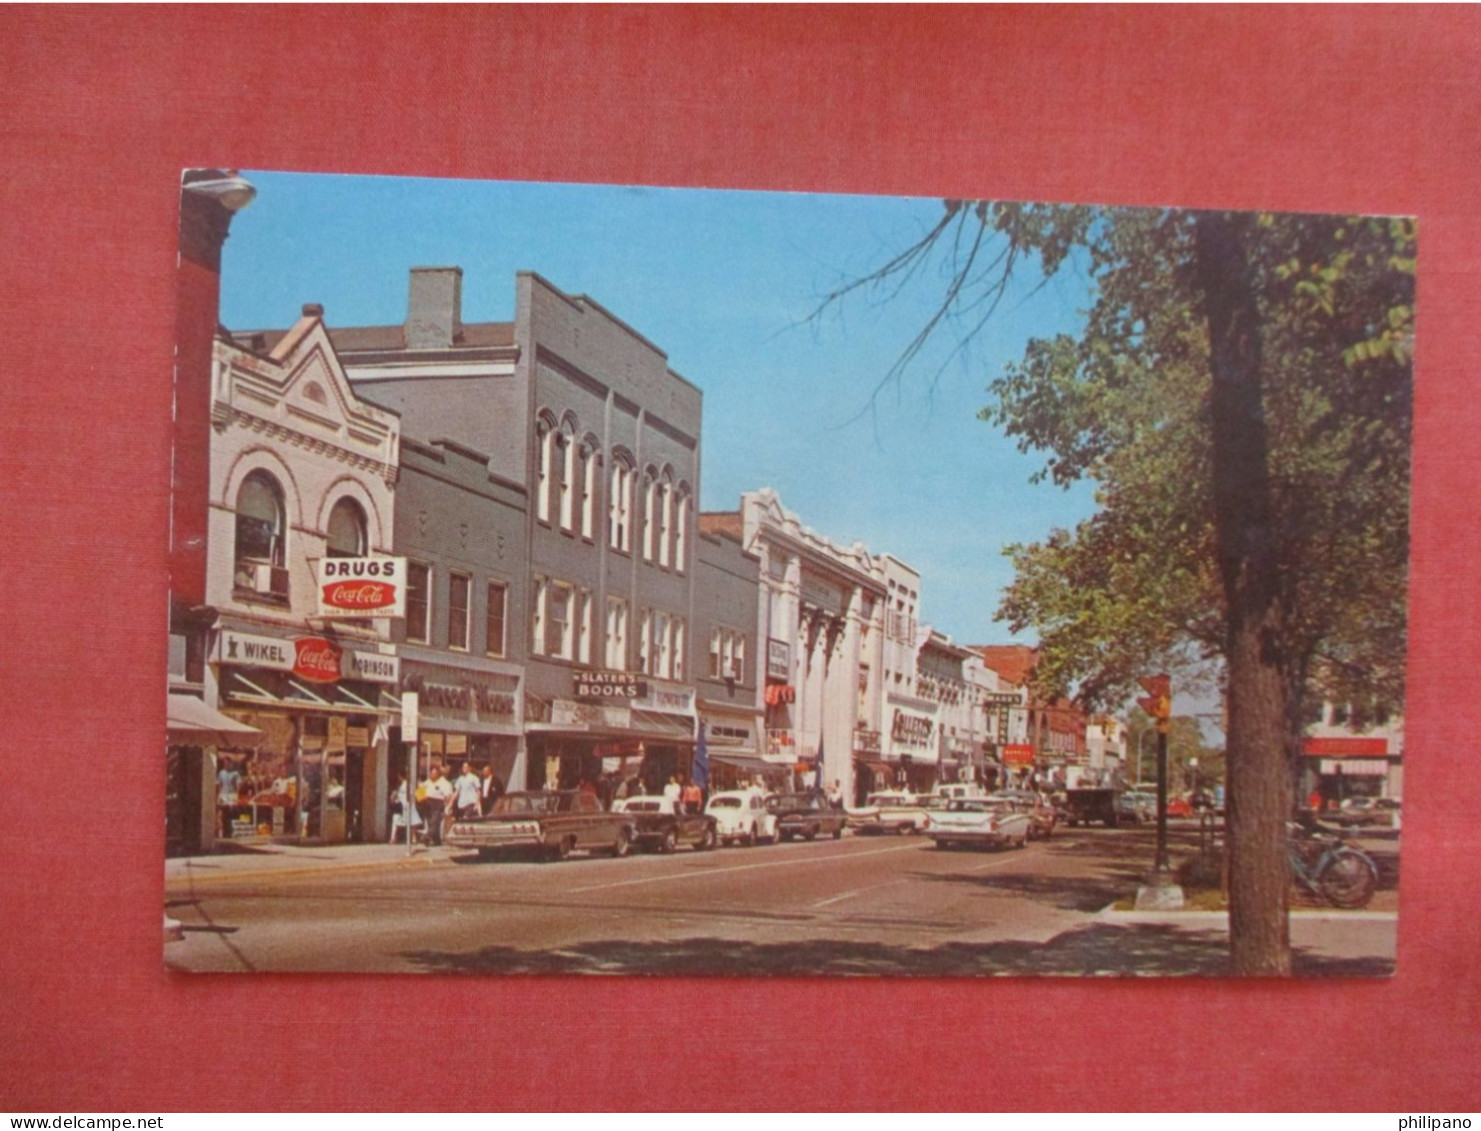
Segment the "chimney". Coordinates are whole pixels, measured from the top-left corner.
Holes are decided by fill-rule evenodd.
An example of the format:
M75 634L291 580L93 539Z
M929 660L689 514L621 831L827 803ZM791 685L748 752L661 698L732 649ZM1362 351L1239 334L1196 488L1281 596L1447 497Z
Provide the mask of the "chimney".
M462 337L461 306L462 269L458 267L411 268L407 322L405 326L405 345L411 349L430 349L449 348Z

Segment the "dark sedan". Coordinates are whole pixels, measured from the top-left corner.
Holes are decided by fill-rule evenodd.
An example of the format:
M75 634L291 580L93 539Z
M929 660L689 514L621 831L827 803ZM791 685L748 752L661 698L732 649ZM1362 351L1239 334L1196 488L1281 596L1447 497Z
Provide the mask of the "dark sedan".
M671 798L660 796L637 796L617 803L621 811L633 818L635 826L634 839L638 847L672 854L682 843L691 845L697 850L706 851L715 847L718 839L715 818L706 814L684 812L680 803Z
M779 835L783 841L799 837L811 841L822 835L830 835L835 839L840 839L847 824L847 814L840 808L835 808L823 793L778 794L767 801L767 808L776 815Z

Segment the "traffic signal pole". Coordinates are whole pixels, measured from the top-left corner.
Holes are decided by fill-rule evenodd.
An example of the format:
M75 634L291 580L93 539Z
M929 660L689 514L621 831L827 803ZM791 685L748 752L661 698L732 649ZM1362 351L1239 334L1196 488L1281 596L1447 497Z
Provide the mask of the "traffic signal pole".
M1138 699L1138 704L1155 723L1157 732L1157 827L1154 866L1146 884L1138 890L1136 904L1137 910L1159 910L1182 908L1184 900L1182 890L1171 878L1167 842L1167 815L1169 760L1168 752L1171 709L1171 694L1170 677L1165 673L1138 679L1149 697Z
M1157 724L1157 830L1154 875L1165 875L1170 869L1167 845L1167 820L1169 763L1168 719L1158 719Z

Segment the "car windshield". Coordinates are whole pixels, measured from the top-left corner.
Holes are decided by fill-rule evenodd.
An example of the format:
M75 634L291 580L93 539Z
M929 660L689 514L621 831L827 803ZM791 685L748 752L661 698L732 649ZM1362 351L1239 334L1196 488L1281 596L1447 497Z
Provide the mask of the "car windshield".
M734 808L740 808L742 804L741 798L729 796L717 796L711 800L708 807L711 809Z
M994 808L986 799L957 799L950 802L947 810L957 812L987 812Z
M868 803L882 808L899 807L915 804L913 799L898 795L871 795L868 799Z
M662 799L650 798L641 798L627 801L625 807L627 812L659 812L664 811Z

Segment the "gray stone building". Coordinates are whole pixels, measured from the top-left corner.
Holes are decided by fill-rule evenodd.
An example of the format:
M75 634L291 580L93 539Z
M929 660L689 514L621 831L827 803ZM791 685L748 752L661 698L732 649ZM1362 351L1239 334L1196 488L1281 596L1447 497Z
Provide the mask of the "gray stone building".
M358 395L398 412L405 436L431 442L451 460L487 459L481 474L525 495L520 569L510 571L507 632L523 646L523 683L517 712L526 756L511 763L512 786L569 785L642 773L651 785L689 773L696 738L695 513L700 471L701 393L669 367L665 353L590 298L568 295L531 272L516 275L514 322L464 323L461 308L462 272L457 267L413 269L405 324L334 330L333 341ZM475 625L479 560L463 565L473 580ZM428 529L447 522L429 503Z
M429 443L403 438L396 496L396 554L407 556L409 577L407 615L394 634L400 661L400 692L415 691L419 698L418 781L434 760L456 772L464 761L479 771L490 765L501 782L524 781L523 700L525 596L527 495L523 487L490 471L491 456L443 438ZM399 757L391 776L409 769L397 729Z
M743 548L738 532L722 529L702 531L696 540L696 598L693 631L699 721L705 730L712 788L736 788L760 780L778 789L790 786L791 770L766 760L761 696L764 674L756 633L759 621L760 559Z

